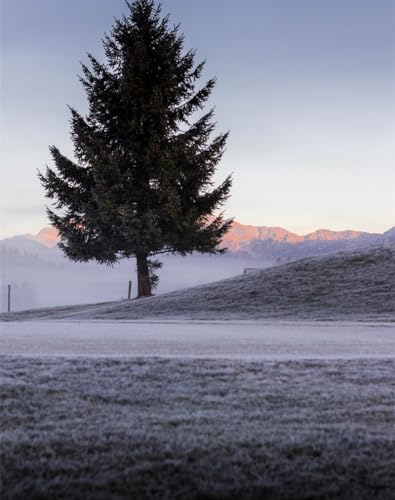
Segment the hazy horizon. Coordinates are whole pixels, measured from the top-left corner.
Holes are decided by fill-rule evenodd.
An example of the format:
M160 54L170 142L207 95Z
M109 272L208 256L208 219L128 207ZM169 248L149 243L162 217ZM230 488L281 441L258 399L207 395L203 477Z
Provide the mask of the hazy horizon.
M225 214L244 224L282 227L301 236L322 228L334 230L353 230L381 233L395 225L395 187L394 8L393 1L384 0L378 4L365 0L318 2L311 0L292 1L250 0L241 4L237 1L186 3L181 0L163 0L163 14L170 13L172 23L180 22L186 49L196 48L198 60L208 60L203 80L217 75L218 83L209 104L216 107L218 131L231 130L227 150L215 178L218 183L230 172L234 172L234 184ZM44 194L35 172L51 163L48 146L53 144L72 157L68 104L83 112L86 108L85 94L76 76L81 73L80 61L86 61L86 51L102 59L101 37L126 8L123 0L88 0L66 3L59 0L14 1L2 0L1 5L2 173L0 237L37 232L47 225Z

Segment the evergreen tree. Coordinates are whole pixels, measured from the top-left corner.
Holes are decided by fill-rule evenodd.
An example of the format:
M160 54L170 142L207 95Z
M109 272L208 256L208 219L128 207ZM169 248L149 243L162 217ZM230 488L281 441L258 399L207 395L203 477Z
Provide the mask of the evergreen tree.
M88 53L89 65L82 65L83 73L80 79L88 97L89 113L84 117L71 107L71 134L74 147L75 161L68 159L53 145L50 149L56 169L47 168L39 177L56 211L46 208L50 222L58 230L61 240L59 245L67 257L75 261L93 260L111 265L123 258L136 257L138 277L138 296L148 296L158 280L154 270L162 265L151 257L160 253L187 254L192 252L211 253L223 252L217 247L232 222L213 214L228 198L231 185L230 175L217 187L213 186L212 177L224 151L227 133L211 138L214 128L213 109L192 120L202 110L215 84L215 79L211 79L196 91L196 85L205 63L195 64L195 51L185 52L178 26L170 27L168 16L161 18L161 11L152 0L137 0L128 5L129 14L116 21L110 33L103 38L106 60L104 64Z

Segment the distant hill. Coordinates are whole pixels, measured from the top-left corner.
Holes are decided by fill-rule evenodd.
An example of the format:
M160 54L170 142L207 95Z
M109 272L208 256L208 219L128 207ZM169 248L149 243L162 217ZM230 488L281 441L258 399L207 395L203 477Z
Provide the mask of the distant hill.
M209 284L139 300L40 310L2 316L2 320L47 319L91 319L123 320L159 317L163 318L206 319L282 319L376 321L395 321L395 246L377 248L356 252L342 253L328 256L304 259L288 264L252 272L228 279Z
M56 248L56 244L51 247L47 245L30 235L18 235L0 240L0 254L4 259L4 253L14 251L19 253L21 257L38 258L42 260L52 260L61 255L59 250Z

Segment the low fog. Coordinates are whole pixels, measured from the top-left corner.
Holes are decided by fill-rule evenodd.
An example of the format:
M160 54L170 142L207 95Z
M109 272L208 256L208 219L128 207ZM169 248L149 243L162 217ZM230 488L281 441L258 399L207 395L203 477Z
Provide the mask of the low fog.
M7 294L8 284L11 284L11 311L40 307L78 304L125 299L128 293L128 281L132 279L132 299L137 293L137 279L134 259L122 261L113 267L91 263L74 263L64 258L60 250L56 248L49 249L36 242L17 237L1 243L0 249L1 261L1 312L7 311ZM165 255L160 258L164 267L159 271L160 281L155 293L157 294L218 280L240 274L248 267L257 267L262 268L270 266L273 262L253 259L247 256L226 254L213 256L203 255L195 255L183 257Z
M134 259L122 261L113 267L92 263L74 263L65 258L63 254L57 247L49 248L27 235L0 240L1 296L1 312L7 311L7 286L11 283L11 311L17 311L31 308L81 304L119 300L128 296L128 281L132 279L132 298L136 295L137 289L136 267ZM333 253L341 251L350 252L378 246L392 246L395 241L395 229L393 228L382 235L363 235L357 238L345 239L303 241L295 244L271 239L261 240L253 239L242 244L242 248L219 255L209 255L195 254L184 257L165 255L158 256L164 267L158 271L160 279L156 294L207 283L242 274L245 268L256 268L260 269L308 257Z

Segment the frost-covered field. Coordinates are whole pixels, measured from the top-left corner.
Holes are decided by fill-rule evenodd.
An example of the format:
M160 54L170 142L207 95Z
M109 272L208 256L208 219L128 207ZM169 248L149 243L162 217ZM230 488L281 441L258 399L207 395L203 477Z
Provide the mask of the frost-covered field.
M80 322L45 321L1 323L2 428L2 498L7 499L212 499L393 499L395 488L395 335L391 324L386 323L174 322Z
M2 498L149 499L321 499L393 499L395 484L394 378L395 359L246 361L230 360L141 358L119 359L2 356L2 415Z

